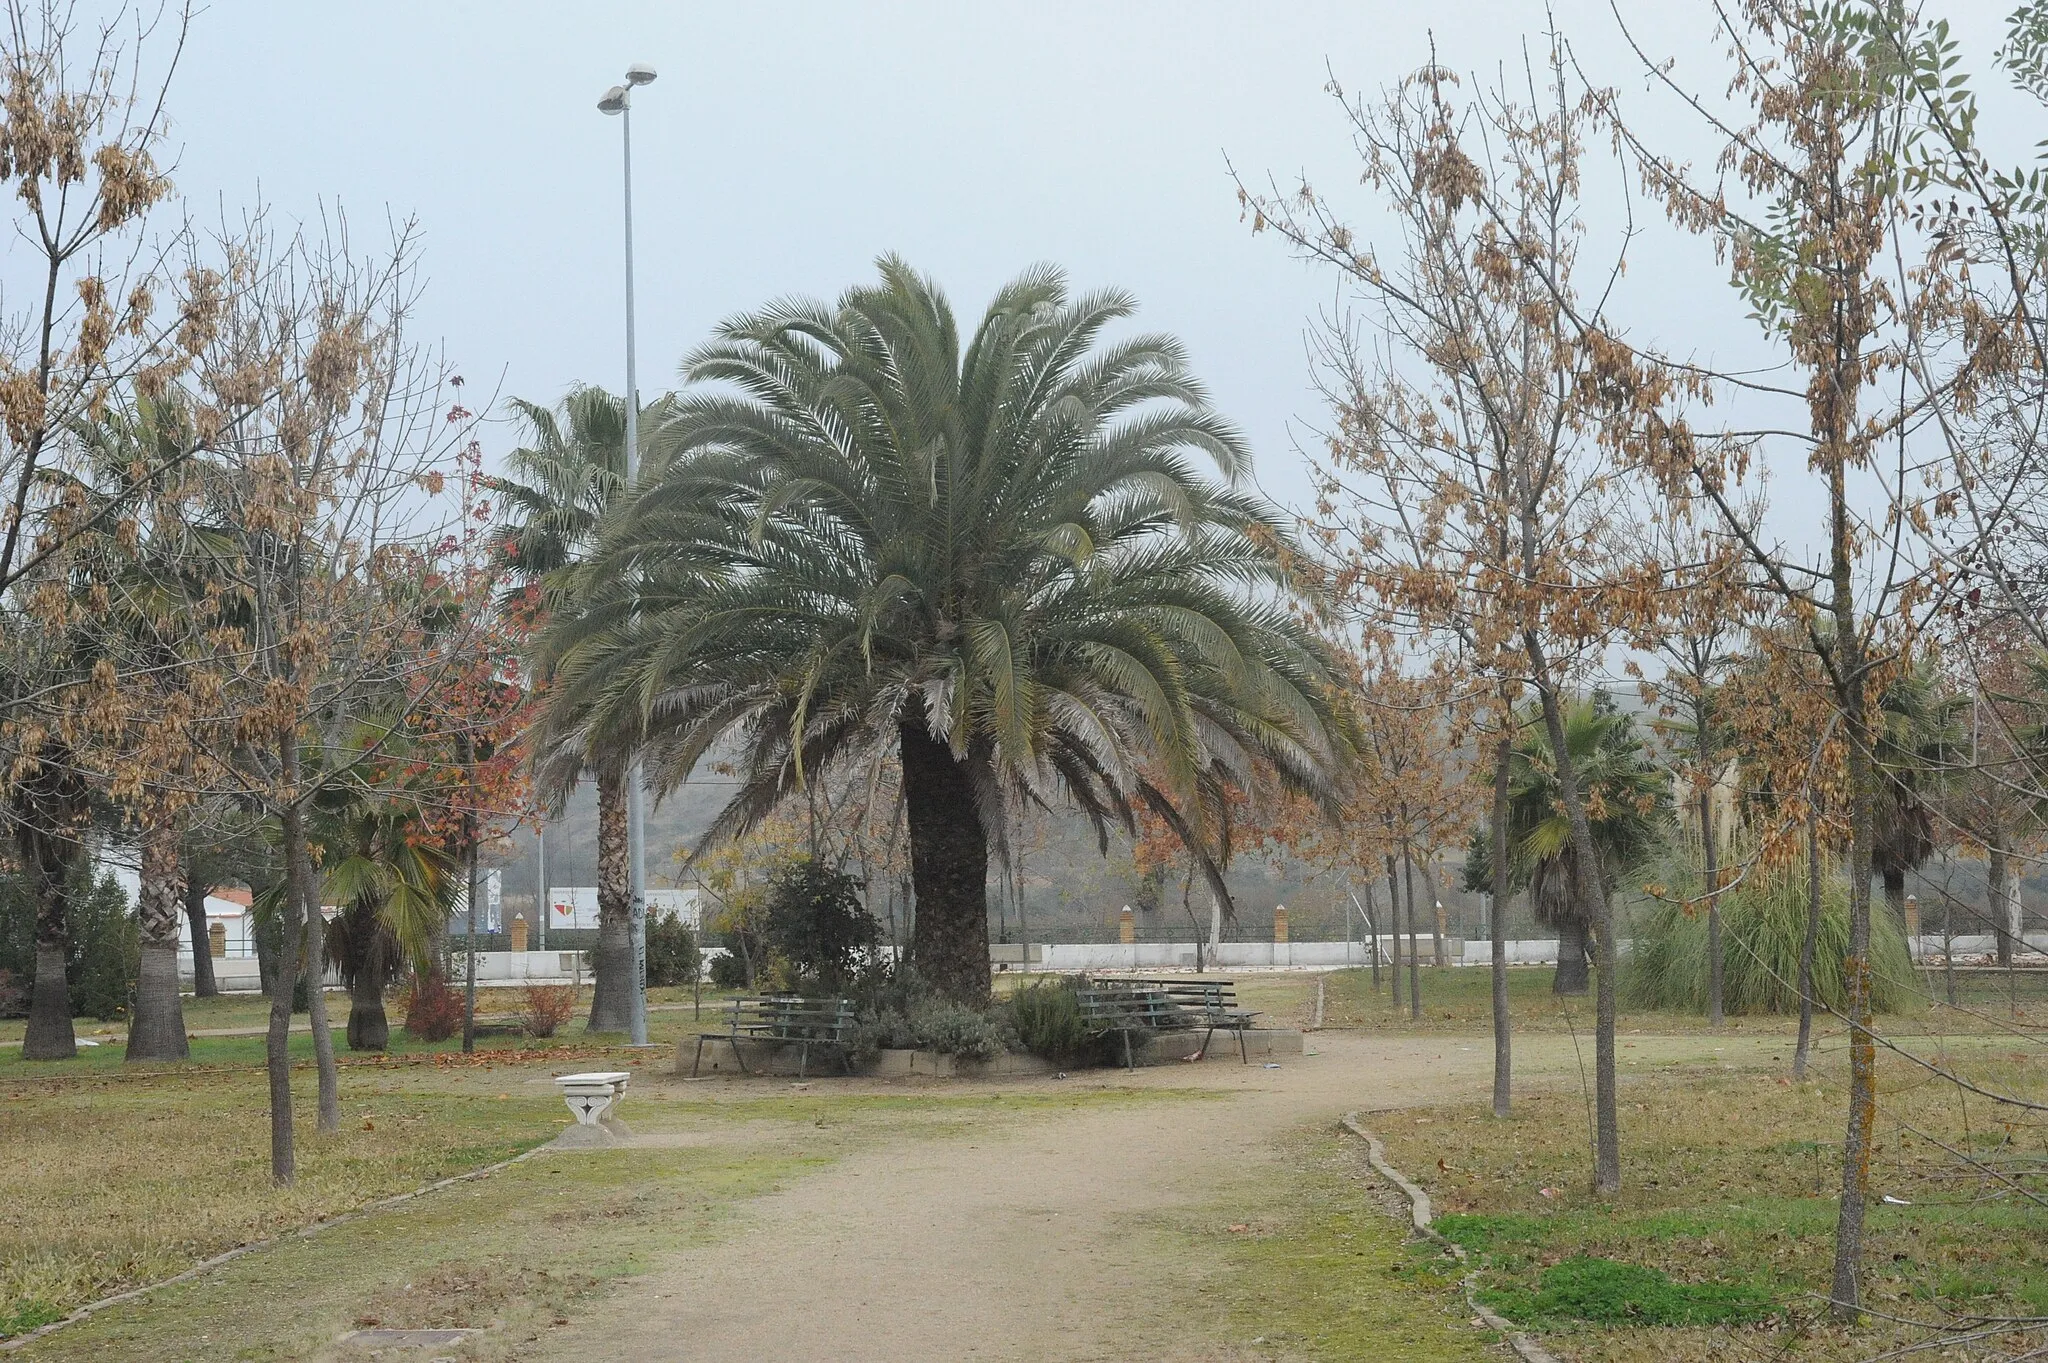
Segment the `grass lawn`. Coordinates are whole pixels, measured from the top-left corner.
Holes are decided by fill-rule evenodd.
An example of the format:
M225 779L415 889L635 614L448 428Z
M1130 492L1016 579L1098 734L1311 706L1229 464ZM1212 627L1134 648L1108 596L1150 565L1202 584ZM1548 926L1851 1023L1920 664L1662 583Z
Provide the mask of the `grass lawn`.
M1323 1128L1297 1134L1285 1150L1286 1179L1225 1189L1200 1216L1161 1219L1153 1228L1160 1259L1185 1265L1188 1272L1156 1306L1187 1326L1187 1336L1226 1339L1237 1350L1228 1357L1292 1360L1397 1359L1409 1363L1500 1359L1492 1333L1473 1325L1452 1264L1441 1257L1417 1253L1408 1240L1405 1216L1397 1218L1364 1170L1355 1140Z
M1480 1257L1491 1302L1511 1318L1550 1333L1557 1352L1579 1360L1705 1360L1730 1354L1850 1360L1921 1342L1928 1332L1880 1319L1851 1332L1826 1325L1816 1297L1828 1286L1846 1087L1841 1050L1825 1055L1812 1081L1796 1086L1779 1074L1700 1068L1624 1074L1621 1115L1625 1189L1611 1200L1590 1193L1586 1098L1578 1090L1522 1093L1506 1122L1471 1106L1392 1112L1371 1117L1395 1164L1430 1190L1444 1231ZM2048 1126L1928 1079L1927 1072L1896 1058L1884 1061L1872 1187L1880 1201L1870 1211L1865 1283L1868 1305L1888 1316L1956 1325L1974 1320L2048 1316L2048 1210L1998 1177L2016 1180L2036 1198L2048 1194ZM1978 1083L2037 1101L2048 1099L2048 1056L2035 1039L1961 1046L1947 1057ZM2045 1343L2038 1325L2002 1342ZM1936 1140L1971 1154L1982 1170L1941 1151Z

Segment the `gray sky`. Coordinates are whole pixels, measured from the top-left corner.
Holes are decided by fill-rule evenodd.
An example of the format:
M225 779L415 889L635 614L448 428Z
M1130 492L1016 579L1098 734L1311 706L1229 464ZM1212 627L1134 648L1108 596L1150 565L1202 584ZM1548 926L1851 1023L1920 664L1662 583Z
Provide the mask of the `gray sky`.
M833 296L890 249L940 278L961 314L974 315L997 283L1035 260L1063 264L1079 286L1122 285L1141 300L1140 325L1179 333L1222 409L1250 432L1267 489L1292 502L1305 490L1289 434L1316 416L1302 332L1336 295L1336 280L1293 261L1273 236L1254 239L1239 220L1225 155L1249 176L1308 174L1326 190L1355 180L1356 162L1324 86L1327 62L1353 90L1397 80L1436 47L1446 64L1472 71L1519 59L1519 39L1546 24L1538 3L1223 3L843 4L277 3L273 0L214 0L197 21L173 97L182 191L203 213L265 199L284 217L308 217L338 199L362 233L390 214L420 219L429 283L418 334L442 337L472 386L551 401L575 380L622 384L619 123L593 106L632 60L655 65L661 80L636 94L634 133L641 389L651 395L672 384L677 359L720 318L787 293ZM1630 273L1644 327L1703 351L1739 347L1751 337L1702 245L1672 241L1660 225ZM1655 55L1683 54L1709 90L1724 84L1706 4L1673 2L1630 6L1638 34ZM1605 3L1559 2L1557 17L1595 77L1637 91L1643 84ZM1989 35L2008 0L1957 6L1960 29Z

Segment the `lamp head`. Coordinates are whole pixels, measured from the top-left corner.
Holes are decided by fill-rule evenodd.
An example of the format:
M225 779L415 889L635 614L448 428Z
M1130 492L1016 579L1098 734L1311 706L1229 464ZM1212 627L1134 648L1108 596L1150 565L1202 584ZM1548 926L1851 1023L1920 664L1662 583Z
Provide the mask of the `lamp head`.
M608 90L600 100L597 107L607 115L618 115L626 110L629 91L627 86L615 85Z
M628 67L626 74L626 81L629 86L639 86L652 83L656 78L656 72L652 67L644 63L636 63Z

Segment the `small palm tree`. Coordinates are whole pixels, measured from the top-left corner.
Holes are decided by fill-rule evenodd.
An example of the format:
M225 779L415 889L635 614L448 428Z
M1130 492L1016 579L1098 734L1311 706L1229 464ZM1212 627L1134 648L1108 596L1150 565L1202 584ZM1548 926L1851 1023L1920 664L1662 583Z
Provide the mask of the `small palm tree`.
M386 1050L390 1029L382 1001L386 988L402 966L409 965L422 977L434 969L433 944L454 903L459 874L455 858L438 842L425 836L418 809L402 796L381 796L364 792L334 813L330 832L337 852L323 865L322 899L342 910L326 927L326 952L352 996L346 1039L351 1050Z
M1656 846L1670 813L1669 777L1649 756L1630 717L1601 696L1568 704L1564 715L1566 743L1582 787L1602 865L1596 869L1611 896L1614 875L1639 861ZM1584 994L1588 987L1588 947L1592 913L1579 891L1579 865L1568 822L1558 795L1553 756L1540 724L1530 723L1515 749L1511 770L1510 832L1518 879L1526 878L1536 919L1559 933L1559 960L1553 988L1558 994Z
M515 593L528 594L552 616L572 618L578 609L580 573L603 516L622 498L626 487L625 410L621 399L593 385L575 388L555 410L517 398L510 404L526 429L529 442L506 456L507 474L485 481L502 500L496 532L503 550L503 567ZM615 747L604 754L578 751L557 752L557 786L570 785L585 768L594 768L597 782L599 944L593 959L594 986L589 1031L624 1031L629 1025L632 978L626 782L631 756Z
M1333 669L1323 644L1290 612L1289 524L1237 484L1249 465L1242 437L1209 408L1177 341L1151 334L1105 343L1103 330L1135 309L1121 292L1071 296L1059 271L1035 268L1002 289L969 335L934 282L887 257L877 285L849 290L835 306L792 300L731 321L684 365L689 384L653 438L647 485L603 527L578 612L551 629L544 648L556 682L546 741L591 750L644 736L656 785L673 789L716 749L740 780L713 833L741 832L810 780L899 763L916 901L911 956L925 979L961 1002L983 1001L989 989L987 870L1007 800L1072 800L1103 829L1149 807L1183 836L1220 887L1210 835L1231 784L1248 788L1261 767L1292 789L1326 795L1346 772L1354 747L1332 705ZM1224 481L1202 477L1194 459L1213 462Z

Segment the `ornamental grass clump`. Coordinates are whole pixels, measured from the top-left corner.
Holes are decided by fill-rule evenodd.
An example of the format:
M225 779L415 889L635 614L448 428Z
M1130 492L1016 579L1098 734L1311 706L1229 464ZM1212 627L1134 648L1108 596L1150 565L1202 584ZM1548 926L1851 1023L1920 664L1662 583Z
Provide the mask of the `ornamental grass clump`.
M1808 872L1803 856L1779 865L1754 864L1721 899L1725 1010L1731 1014L1796 1014L1800 1008L1799 965L1808 912ZM1708 1004L1707 922L1703 908L1690 908L1675 887L1683 878L1672 876L1661 899L1653 899L1637 912L1633 942L1621 979L1627 997L1634 1007L1705 1014ZM1848 945L1848 884L1838 870L1826 869L1822 875L1821 914L1815 945L1813 975L1816 1004L1832 1010L1847 1010L1842 964ZM1873 1006L1880 1012L1899 1012L1911 1006L1919 994L1902 926L1878 905L1872 911Z

